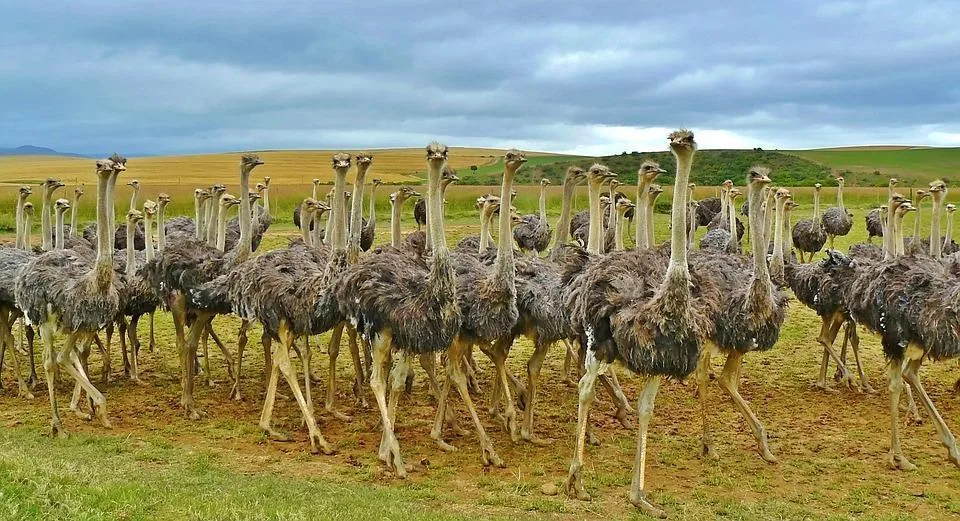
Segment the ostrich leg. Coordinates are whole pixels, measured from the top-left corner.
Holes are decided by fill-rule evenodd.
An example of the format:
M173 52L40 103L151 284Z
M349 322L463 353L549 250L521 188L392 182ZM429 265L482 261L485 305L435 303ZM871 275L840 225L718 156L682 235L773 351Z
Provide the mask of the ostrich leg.
M4 351L9 345L13 366L17 377L18 387L18 397L22 397L31 400L34 398L27 384L24 380L21 372L18 355L14 346L15 341L12 333L10 316L10 312L4 311L0 313L0 332L3 336L0 340ZM2 351L0 351L0 367L2 367Z
M62 425L62 421L59 414L55 385L59 371L59 366L55 360L54 345L53 341L54 327L52 323L40 324L39 330L41 339L43 343L43 352L44 368L52 415L51 422L51 430L53 435L59 438L65 438L67 434Z
M574 456L569 469L568 476L564 484L564 490L569 497L585 501L590 501L591 497L586 491L583 485L582 476L585 448L587 442L589 418L589 410L596 397L595 389L597 379L607 369L608 364L597 360L591 351L584 359L585 371L578 384L578 410L577 441Z
M119 316L116 321L118 326L119 338L121 346L122 359L123 363L124 376L130 377L131 371L131 363L128 354L128 344L127 340L128 334L128 324L125 317Z
M723 368L719 381L721 385L728 393L750 426L758 445L758 449L762 458L769 463L776 463L777 459L771 452L769 448L766 430L751 409L749 405L742 397L738 391L742 353L734 351L729 354Z
M111 369L112 346L112 342L115 324L111 322L111 323L107 325L105 332L106 338L106 342L104 347L102 383L107 385L110 381L112 368Z
M403 393L406 377L410 373L409 368L411 364L411 357L409 353L400 352L395 354L390 374L391 382L391 391L388 401L387 414L395 433L396 425L396 414L400 397ZM379 452L380 458L382 460L389 457L389 447L386 436L382 436Z
M563 369L564 381L570 385L577 386L577 381L571 376L572 368L575 367L579 367L579 360L577 354L572 345L569 339L562 339L566 349L563 365Z
M902 453L899 437L899 407L900 395L904 387L902 372L902 362L898 360L894 359L888 362L887 370L888 374L888 385L890 393L890 398L889 409L891 420L891 447L888 456L888 461L892 469L912 471L917 468Z
M351 326L348 330L348 342L354 368L354 376L353 391L356 399L356 403L362 407L366 408L367 404L365 395L363 391L363 384L369 378L369 374L365 371L360 353L356 330Z
M480 420L468 389L467 379L462 366L465 360L466 353L470 345L456 339L448 352L447 363L447 376L456 387L470 414L476 428L482 451L481 456L484 465L492 465L503 468L505 464L494 449L490 440L486 433ZM441 422L443 417L439 416Z
M130 380L137 384L141 385L145 383L139 377L139 365L138 358L140 346L138 335L138 324L140 319L140 315L135 315L131 317L127 332L131 351Z
M248 341L248 331L251 324L247 321L243 321L238 332L238 347L236 361L236 370L234 376L234 382L229 397L237 402L242 400L240 385L242 370L242 363L244 350Z
M541 369L550 346L548 343L543 341L539 335L534 338L534 351L527 364L527 398L524 410L524 416L520 434L522 439L539 446L547 446L549 443L536 437L533 433L534 411L537 396L538 382Z
M955 437L952 433L924 388L918 374L918 371L922 362L922 358L908 360L902 375L916 392L921 402L931 417L943 444L948 449L948 460L960 468L960 450L957 446Z
M488 346L481 345L481 350L490 358L494 365L497 373L497 385L493 388L496 396L495 404L502 398L505 408L501 420L512 441L519 442L519 428L517 422L517 416L513 399L510 390L511 383L506 370L506 361L512 339L498 341ZM499 416L499 404L496 412Z
M701 455L713 459L718 459L718 454L714 451L710 421L711 416L708 404L709 388L709 377L711 366L711 353L709 349L703 349L699 360L696 374L697 382L698 398L700 403L702 423L701 448Z
M334 452L333 447L324 439L317 426L312 407L307 401L300 389L297 373L290 360L289 353L295 343L295 335L287 327L285 323L281 323L280 332L281 340L274 352L273 360L275 365L288 383L301 410L309 432L311 451L315 453L322 452L328 455ZM305 377L309 380L309 374Z
M27 381L28 387L32 390L36 388L39 383L39 379L36 371L34 343L36 333L33 327L26 325L23 318L20 319L21 327L21 334L26 337L27 347L27 352L30 369L30 375Z
M104 395L90 382L82 368L76 348L78 334L68 334L62 347L57 355L56 363L78 382L94 405L95 413L105 428L111 428L112 426L106 415L106 401ZM80 340L82 344L88 345L92 338L87 338L93 335L85 335Z
M392 332L388 330L377 333L371 340L372 363L370 377L370 386L376 400L381 417L381 426L383 430L383 437L379 457L389 468L393 468L399 478L405 478L407 472L400 454L399 444L394 432L393 424L390 419L386 395L386 388L387 366L390 359L392 339Z
M336 364L339 353L342 336L345 327L345 323L340 323L333 329L328 346L328 372L327 393L325 405L326 411L341 421L351 421L352 418L336 409L336 401L337 395L336 384Z
M666 518L666 513L648 501L645 494L645 472L647 441L647 432L650 420L653 414L655 400L659 387L660 377L650 377L642 384L642 388L638 402L638 430L637 449L629 497L630 502L649 516L657 518ZM731 232L736 234L736 229Z
M209 335L210 339L212 339L219 349L224 357L224 361L228 372L228 377L232 381L236 379L236 376L234 372L234 362L233 357L230 352L213 328L211 322L207 327L207 332ZM241 323L241 328L248 321L244 320ZM246 327L250 327L249 322Z
M203 369L204 377L207 387L213 387L214 383L211 376L209 361L208 341L210 336L209 331L205 331L202 337L201 343L203 355Z
M309 335L304 335L304 346L299 352L304 372L304 388L303 392L305 401L310 412L315 418L315 410L312 398L312 349L309 342Z
M859 336L856 329L856 324L852 321L848 321L846 328L846 333L849 337L851 348L854 355L860 381L861 389L868 394L877 394L877 391L871 386L863 368L859 351Z

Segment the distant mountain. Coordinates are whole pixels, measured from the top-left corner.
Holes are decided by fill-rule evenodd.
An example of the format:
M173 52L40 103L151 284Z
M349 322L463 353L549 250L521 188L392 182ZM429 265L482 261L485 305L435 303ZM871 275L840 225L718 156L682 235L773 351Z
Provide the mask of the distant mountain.
M41 155L52 156L75 157L90 157L82 154L59 152L51 148L29 145L23 145L13 148L0 147L0 155Z

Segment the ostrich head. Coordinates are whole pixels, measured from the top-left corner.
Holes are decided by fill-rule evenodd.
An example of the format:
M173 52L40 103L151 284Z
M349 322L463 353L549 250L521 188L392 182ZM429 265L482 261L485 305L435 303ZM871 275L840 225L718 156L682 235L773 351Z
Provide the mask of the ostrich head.
M651 200L655 200L659 195L663 193L664 189L660 184L651 184L648 190L648 193Z
M116 153L107 158L115 164L114 170L122 171L126 169L125 166L127 162L127 158Z
M319 185L321 181L319 178L316 178L312 179L312 184L315 186L319 186Z
M587 180L589 185L599 189L600 185L611 179L615 179L618 175L612 172L611 172L609 168L600 164L594 164L587 170Z
M34 207L33 203L29 202L26 202L23 207L24 214L32 217L33 213Z
M857 266L856 261L852 258L845 255L837 250L827 249L825 258L822 262L822 265L830 275L844 277L852 275Z
M331 210L331 206L324 201L316 201L316 214L318 217Z
M820 183L815 183L814 187L814 191L816 192L820 192L822 188L822 184Z
M41 185L47 192L52 194L52 192L61 187L66 185L59 179L51 178L47 178ZM111 172L113 169L111 165Z
M552 184L550 180L546 178L542 178L544 179L541 179L540 184L542 187L548 186Z
M426 150L426 158L428 162L438 167L447 161L448 153L448 147L435 141L427 145Z
M209 192L206 190L202 188L196 188L194 191L194 197L196 201L200 201L205 200L204 194L207 197L209 197Z
M611 191L615 191L618 186L620 186L621 182L619 180L615 179L611 179L610 184L610 189Z
M267 187L266 184L262 183L263 182L259 182L255 185L255 189L257 193L262 195L262 194Z
M517 213L513 208L510 215L511 219L511 227L515 227L521 224L525 224L529 223L529 221Z
M897 218L902 218L908 213L912 211L916 211L916 207L914 207L910 201L905 201L896 208L895 214Z
M311 198L304 199L303 203L304 211L308 214L314 214L318 211L320 202L315 199Z
M261 199L261 194L255 191L249 191L248 194L248 198L251 204L254 204L257 200Z
M263 183L267 189L268 188L269 188L271 180L271 177L269 176L264 176L263 179Z
M391 194L392 200L395 202L403 203L403 202L412 197L421 197L421 194L417 191L407 186L402 186L398 191Z
M749 169L746 180L747 184L755 186L760 185L765 186L772 182L769 176L770 172L769 168L761 166L754 166Z
M729 196L731 202L733 202L744 193L739 189L735 187L731 187L728 191L728 198Z
M722 183L722 189L726 190L728 192L733 188L734 184L732 180L728 179Z
M457 174L456 170L446 165L443 169L441 175L441 185L443 188L447 187L450 183L458 182L460 179Z
M210 187L210 191L211 197L219 198L226 193L227 187L223 184L216 184Z
M232 195L227 193L223 193L219 198L219 203L223 211L231 207L239 204L239 199Z
M510 149L505 154L504 161L505 167L510 169L514 172L527 162L526 156L523 152L516 149Z
M379 186L383 184L383 182L381 179L377 178L375 178L374 180L373 178L372 184L375 186Z
M927 191L922 189L918 189L915 193L916 195L916 199L918 203L930 196L930 195Z
M500 197L490 194L483 197L483 201L479 204L482 213L486 218L493 214L499 212L501 205L501 201Z
M143 205L143 212L145 216L153 217L158 212L159 206L157 202L150 200L146 200Z
M652 182L660 174L666 172L656 161L647 160L643 162L638 170L638 177L647 182L648 183Z
M930 183L928 193L931 195L935 202L939 203L943 200L946 195L946 189L947 191L946 183L942 180L938 179Z
M255 168L260 165L262 165L265 163L255 154L245 154L241 156L241 170L248 174Z
M201 203L206 201L210 199L212 195L210 191L205 189L199 189L199 194L197 195Z
M54 206L55 212L58 214L62 214L71 207L69 200L61 198L56 200Z
M344 195L345 199L349 200L352 196L352 192L346 191L345 190Z
M785 204L785 210L788 212L794 210L800 206L800 205L791 199L788 199Z
M19 188L19 194L21 198L25 198L30 195L32 194L32 189L28 186L24 185Z
M895 187L899 184L899 180L896 178L890 178L888 183L888 187L890 188L894 188Z
M369 168L372 163L373 159L373 155L367 152L358 152L355 157L355 162L358 169L365 171Z
M781 200L787 200L791 197L791 193L788 189L784 188L778 188L775 193L775 197L778 201Z
M845 180L844 177L840 176L836 178L837 184L838 182L838 187L842 189L843 188L845 184Z
M570 184L574 185L578 183L582 180L586 178L586 173L582 167L576 166L572 166L567 169L564 179L564 185Z
M126 215L126 219L128 223L132 223L134 224L140 222L143 218L143 214L141 211L134 209L129 209Z
M630 208L635 208L635 204L625 197L617 200L616 203L616 210L619 216L623 216Z
M669 145L672 152L681 157L690 158L697 149L693 131L682 129L672 132L668 137Z
M340 171L342 170L344 174L348 168L349 169L351 160L350 155L346 153L341 152L333 155L332 158L332 165L334 170Z
M74 191L75 199L79 199L80 197L84 195L83 185L78 185L80 186L75 187Z
M953 214L956 210L956 205L952 203L945 205L945 208L948 214Z
M103 177L108 176L113 173L114 164L111 160L107 159L105 160L98 160L96 163L96 171L98 175ZM45 185L51 181L49 179L43 184Z
M600 197L600 201L601 207L605 209L609 206L611 201L608 195L601 195Z
M133 179L126 184L131 187L135 190L139 190L140 188L140 183L138 179Z

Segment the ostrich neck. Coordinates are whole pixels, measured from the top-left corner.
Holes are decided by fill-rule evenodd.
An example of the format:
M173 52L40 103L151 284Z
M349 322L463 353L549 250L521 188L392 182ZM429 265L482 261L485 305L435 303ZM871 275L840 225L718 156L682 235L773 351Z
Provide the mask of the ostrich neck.
M675 181L672 200L671 231L671 253L666 275L661 288L661 292L670 284L683 284L683 295L689 295L689 286L690 276L687 261L687 255L685 239L686 227L686 195L687 190L683 189L688 183L692 163L693 153L687 154L676 154L677 160L677 173Z
M455 283L453 270L449 260L449 254L445 237L442 213L443 197L443 188L440 181L443 163L430 160L428 170L427 236L433 238L429 282L435 298L449 299L455 296Z
M488 249L487 236L490 234L489 229L491 217L484 209L480 213L480 236L479 253L483 253Z
M948 213L946 223L946 228L944 236L943 248L947 248L950 244L952 240L953 218L952 213Z
M262 214L270 214L270 191L269 186L264 188L262 198Z
M614 225L614 251L623 251L625 248L622 234L623 230L623 224L625 220L625 211L617 210Z
M402 202L395 200L391 202L391 246L395 247L399 247L401 239L401 220Z
M64 211L57 211L56 216L56 234L55 249L60 250L64 248Z
M249 258L252 251L252 216L251 203L249 195L249 184L250 170L241 166L240 173L240 199L239 222L240 234L238 244L234 247L239 249L237 257L233 261L237 263L242 262Z
M515 273L513 252L512 219L510 209L512 186L516 168L506 167L504 173L501 188L501 208L498 225L498 253L495 267L497 280L505 284L513 285Z
M136 228L136 222L128 219L126 226L126 249L125 253L126 257L125 272L126 276L133 276L136 270L135 261L135 247L134 236Z
M362 212L364 185L366 172L368 168L368 164L359 164L357 170L357 174L353 189L352 206L351 210L350 235L348 249L348 262L353 263L359 261L360 251L360 238L362 231Z
M109 176L107 195L109 214L108 212L109 224L108 230L111 237L111 241L113 240L113 236L117 228L115 211L116 212L115 196L116 184L119 174L118 172L114 172Z
M576 181L569 181L564 183L562 199L561 211L556 230L556 242L554 248L556 248L567 243L569 238L569 229L571 217L571 208L573 196L576 188ZM481 236L481 241L484 239Z
M940 257L941 253L940 230L941 208L941 202L934 198L933 205L931 232L929 248L931 256L936 259Z
M609 212L607 217L606 228L613 228L615 224L615 189L612 183L609 189L609 194L608 194L610 203L609 207Z
M843 201L843 186L842 184L838 184L837 195L837 202L838 206L840 209L845 211L845 209Z
M776 200L774 191L770 189L765 205L765 209L762 213L763 217L763 223L764 253L769 249L772 238L773 226L774 221ZM730 233L736 233L735 227Z
M307 213L306 207L305 203L300 205L301 219L301 228L300 226L301 235L304 245L309 247L314 246L310 226L310 222L313 222L316 218L316 213ZM316 228L315 224L314 228Z
M591 254L600 254L603 240L603 229L602 225L603 215L600 201L601 185L597 183L588 184L589 210L589 234L587 248L587 252Z
M95 266L97 281L103 288L112 281L113 259L113 243L114 235L110 220L113 209L110 205L111 200L109 196L110 178L113 174L108 175L98 175L97 220L97 249Z
M656 198L660 195L654 196L648 195L646 207L646 222L645 226L646 240L647 247L651 248L655 247L655 238L654 234L655 230L654 223L654 210Z
M226 208L221 207L218 212L216 230L215 247L222 252L225 251L226 230L227 218L228 213ZM240 248L240 244L236 244L235 248Z
M641 173L638 177L637 202L637 207L635 211L635 223L636 227L635 234L635 238L636 248L641 249L649 248L651 246L648 242L647 227L648 226L647 217L648 198L649 186L653 183Z
M140 189L139 186L134 186L132 192L130 202L130 210L136 210L139 196Z
M332 228L335 220L334 217L333 202L331 198L331 209L328 214L328 216L325 227L324 238L324 242L328 244L332 241ZM319 223L315 223L315 227L316 225Z
M687 248L692 249L694 244L696 229L694 222L696 218L696 211L694 207L688 205L688 225Z
M783 224L786 199L781 199L776 201L775 210L774 237L773 256L771 270L776 271L777 275L782 277L784 265L784 242L783 238L784 234L784 228Z
M78 209L80 197L78 194L74 199L73 203L71 207L71 228L69 233L70 237L74 237L76 232L77 227L77 223Z
M333 205L328 222L327 241L333 250L346 250L345 210L346 200L344 193L346 183L347 169L341 168L336 170L334 188Z
M886 228L884 238L884 260L887 261L891 260L896 256L897 242L896 235L897 231L896 228L895 205L892 198L888 201L888 205L886 221Z
M793 247L791 229L791 220L792 210L785 207L783 227L784 225L783 236L783 248L785 254L791 251Z
M769 283L769 274L766 261L766 253L768 246L768 242L765 237L764 240L751 241L751 248L753 256L753 268L754 272L753 283L764 279ZM761 233L765 224L762 220L766 220L766 215L761 218L761 213L760 209L762 202L762 196L759 189L751 185L748 187L750 200L749 205L749 220L751 224L753 236L757 236L756 233ZM773 215L769 203L765 214ZM730 233L735 234L737 230L733 229Z
M145 258L146 262L151 262L155 256L155 252L152 233L153 231L153 217L149 214L144 214L144 231L145 253ZM157 222L162 224L160 221Z
M205 208L206 210L205 202L198 198L195 198L195 236L198 240L202 238L203 230L202 222L205 220Z
M21 249L26 249L24 245L25 239L24 207L27 195L23 194L18 195L15 217L16 233L15 247Z
M735 204L735 198L728 198L729 200L728 206L729 206L728 213L728 221L727 225L730 232L729 244L732 246L738 244L738 237L736 223L735 210L734 212Z
M815 189L813 197L813 220L816 221L820 218L820 191Z
M369 212L368 225L375 226L376 221L375 214L376 200L375 195L378 185L374 183L371 187L369 198L370 197L368 206L369 208Z
M540 223L546 223L546 210L547 188L545 184L541 184L540 190L539 201L539 215Z
M49 187L45 187L43 196L41 220L42 246L43 250L48 252L52 247L52 236L50 215L51 211L51 201L54 190Z
M158 205L157 222L157 230L158 244L157 246L159 251L163 251L166 246L165 217L165 211L166 203L162 203Z
M24 226L23 249L26 250L30 250L32 247L32 233L33 219L31 214L26 214L24 218Z
M207 225L205 230L206 234L206 241L210 246L215 246L216 240L217 225L219 217L219 196L211 198L209 203Z
M722 189L721 194L721 223L727 220L728 211L729 191L726 189Z
M485 217L487 230L485 235L481 237L481 243L484 247L484 250L492 248L494 243L494 240L490 230L492 227L493 215L495 214L491 213Z
M310 244L314 247L318 247L324 242L320 235L320 222L322 215L319 211L313 215L312 220L313 228L310 232L311 239ZM305 223L303 219L300 225L305 226L309 229L310 223ZM328 214L328 223L330 218Z
M913 236L914 245L919 240L921 224L921 213L922 199L917 201L914 223Z
M904 256L905 252L904 237L902 229L902 224L904 215L897 216L895 221L896 233L896 257Z
M320 186L316 183L313 184L312 192L312 196L310 196L314 199L317 199L318 191L318 186Z

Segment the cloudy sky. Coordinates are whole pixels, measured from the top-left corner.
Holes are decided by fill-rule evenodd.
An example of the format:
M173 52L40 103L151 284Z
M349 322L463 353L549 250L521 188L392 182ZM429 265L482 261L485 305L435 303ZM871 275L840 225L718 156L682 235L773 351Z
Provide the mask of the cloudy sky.
M128 1L0 2L0 146L35 144L75 152L181 153L250 149L418 146L435 137L452 145L507 146L598 155L629 150L663 149L668 128L693 127L703 148L801 148L856 144L899 144L960 145L960 2L891 0L815 2L700 1L669 2L554 0L473 3L395 0L372 2Z

